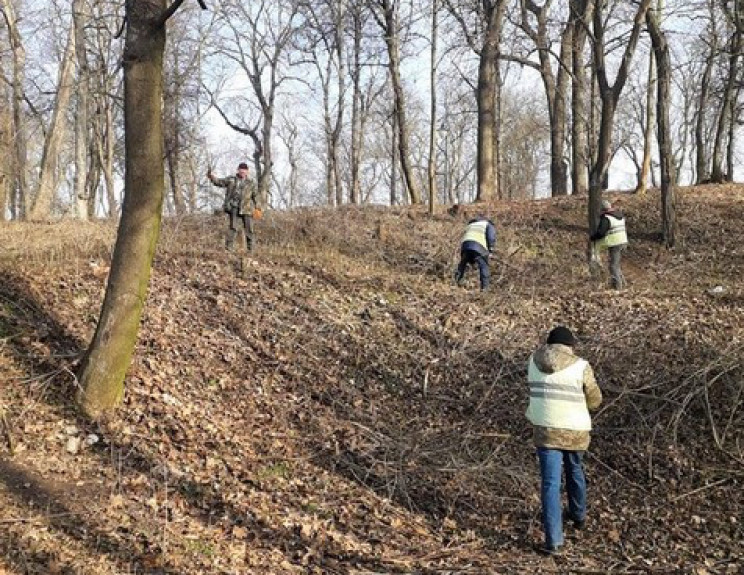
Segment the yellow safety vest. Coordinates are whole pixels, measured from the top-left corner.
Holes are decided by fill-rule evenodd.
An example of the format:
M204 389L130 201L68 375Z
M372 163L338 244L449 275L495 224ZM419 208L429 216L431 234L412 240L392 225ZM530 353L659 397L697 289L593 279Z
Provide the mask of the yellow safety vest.
M481 245L487 250L488 248L486 236L486 232L489 222L484 220L480 220L475 222L468 224L462 237L461 244L467 241L473 241Z
M584 359L579 359L574 363L560 371L548 374L540 371L531 356L528 368L528 379L530 390L530 399L526 414L530 422L534 425L559 429L582 431L591 431L591 421L583 389L583 373L588 364Z
M618 218L609 214L604 214L604 217L607 217L610 223L610 227L606 235L598 241L598 246L601 248L608 248L627 244L628 242L625 220L624 218Z

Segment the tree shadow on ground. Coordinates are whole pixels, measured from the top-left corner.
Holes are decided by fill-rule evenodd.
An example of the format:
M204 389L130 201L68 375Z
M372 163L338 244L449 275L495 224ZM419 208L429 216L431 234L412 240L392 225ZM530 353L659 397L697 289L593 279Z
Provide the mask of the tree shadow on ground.
M0 479L21 507L47 509L45 517L53 528L79 542L93 554L106 553L118 564L138 572L168 575L182 572L177 565L161 559L157 567L152 567L153 557L162 552L156 541L145 541L143 550L121 541L97 526L88 494L79 500L71 500L69 491L51 488L52 484L28 466L8 460L0 460ZM189 505L189 514L206 526L213 526L217 517L228 527L246 527L249 531L249 539L253 544L280 551L292 565L318 563L325 573L347 573L349 564L367 570L403 573L407 571L378 558L331 545L319 558L306 558L319 544L296 529L274 527L244 509L237 508L209 485L181 478L168 485L171 492L179 494ZM0 299L14 303L0 319L2 330L23 327L24 338L11 338L10 347L14 357L27 373L36 374L66 371L70 368L69 361L54 359L63 350L65 359L73 352L82 353L82 343L69 333L55 317L46 312L23 277L4 274L0 281ZM102 467L112 467L118 477L150 475L163 464L146 452L130 445L118 444L106 431L92 424L73 407L73 386L59 378L48 382L49 388L42 398L61 418L73 419L81 429L102 434L105 439L87 452L96 455ZM50 557L47 553L34 551L32 543L7 532L0 536L0 548L13 549L13 553L5 556L15 567L24 572L43 571L48 568ZM248 488L258 489L250 477L239 473L235 480ZM52 352L48 355L40 355L33 345L42 341ZM170 429L169 433L176 434L180 430ZM125 454L117 459L111 454Z

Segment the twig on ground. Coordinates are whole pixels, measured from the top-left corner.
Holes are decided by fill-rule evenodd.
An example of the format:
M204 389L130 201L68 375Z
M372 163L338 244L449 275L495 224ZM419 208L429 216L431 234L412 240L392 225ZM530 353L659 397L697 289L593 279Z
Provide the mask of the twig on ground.
M713 483L697 488L693 490L677 496L672 498L670 501L675 502L679 500L692 495L711 488L716 487L729 480L731 478L724 478Z

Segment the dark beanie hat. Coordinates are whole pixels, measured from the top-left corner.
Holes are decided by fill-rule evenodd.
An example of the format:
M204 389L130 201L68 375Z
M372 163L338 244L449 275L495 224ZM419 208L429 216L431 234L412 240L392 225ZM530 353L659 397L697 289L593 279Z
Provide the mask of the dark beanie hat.
M249 169L247 163L243 162L239 164L238 169Z
M561 344L569 346L573 346L576 345L577 341L571 331L567 328L563 326L557 326L550 331L548 336L547 343L550 344Z

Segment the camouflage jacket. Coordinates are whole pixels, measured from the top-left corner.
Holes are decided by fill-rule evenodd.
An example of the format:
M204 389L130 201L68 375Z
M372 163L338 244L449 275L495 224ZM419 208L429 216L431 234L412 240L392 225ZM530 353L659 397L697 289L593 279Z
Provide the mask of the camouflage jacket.
M254 183L251 179L241 179L236 176L230 176L225 178L213 178L212 182L215 186L226 188L225 197L223 203L223 210L228 213L237 208L240 215L251 215L255 207L258 207L257 192Z
M573 430L560 429L535 425L533 429L533 439L535 447L542 447L575 451L584 451L588 448L590 441L590 432ZM537 349L532 357L538 369L544 373L554 373L570 366L580 359L574 353L571 347L560 344L547 344ZM583 373L583 390L588 410L596 410L602 402L602 393L597 383L591 366L587 364Z

